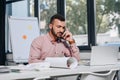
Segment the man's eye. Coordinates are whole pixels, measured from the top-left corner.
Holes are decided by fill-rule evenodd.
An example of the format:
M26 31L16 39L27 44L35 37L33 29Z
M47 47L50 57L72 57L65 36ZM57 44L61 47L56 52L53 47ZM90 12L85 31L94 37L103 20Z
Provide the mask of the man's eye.
M64 30L67 28L63 27Z
M57 26L57 28L60 28L62 26Z

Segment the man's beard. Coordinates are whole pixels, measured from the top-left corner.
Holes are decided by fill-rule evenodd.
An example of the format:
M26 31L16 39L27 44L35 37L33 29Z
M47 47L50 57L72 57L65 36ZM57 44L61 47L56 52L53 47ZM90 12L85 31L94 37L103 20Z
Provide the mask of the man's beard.
M52 33L54 37L59 38L59 35L58 37L54 30L52 27L51 32Z
M54 30L52 27L51 32L58 43L61 42L62 37L61 36L57 36L57 35ZM62 33L61 32L61 34L62 34Z

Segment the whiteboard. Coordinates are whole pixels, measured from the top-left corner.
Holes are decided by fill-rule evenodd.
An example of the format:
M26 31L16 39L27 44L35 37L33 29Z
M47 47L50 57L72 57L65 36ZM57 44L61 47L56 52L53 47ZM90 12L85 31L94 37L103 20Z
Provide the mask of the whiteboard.
M34 38L38 37L40 34L40 30L38 26L38 22L37 18L33 17L28 17L24 18L20 17L10 17L9 20L10 36L12 49L13 55L13 61L17 63L24 63L28 62L30 47L32 42Z

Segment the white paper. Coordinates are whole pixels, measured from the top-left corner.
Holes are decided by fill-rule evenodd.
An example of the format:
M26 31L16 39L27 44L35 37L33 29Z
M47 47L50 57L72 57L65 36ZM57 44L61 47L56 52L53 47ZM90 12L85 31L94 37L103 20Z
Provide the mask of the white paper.
M78 63L76 59L77 58L71 57L48 57L44 60L47 62L49 62L51 67L55 67L64 68L71 68L69 69L76 68L78 64ZM69 65L68 66L68 64L69 64Z

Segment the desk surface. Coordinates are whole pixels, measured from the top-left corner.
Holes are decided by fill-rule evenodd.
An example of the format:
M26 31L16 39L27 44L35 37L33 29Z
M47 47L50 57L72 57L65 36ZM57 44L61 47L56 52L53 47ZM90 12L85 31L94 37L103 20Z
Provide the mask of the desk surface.
M99 66L81 66L83 65L76 67L78 68L73 69L69 69L57 68L43 69L42 71L42 69L39 71L23 71L17 72L3 73L0 74L0 80L8 80L19 79L23 79L32 78L41 77L41 79L44 79L49 77L50 75L50 77L53 76L62 76L71 75L80 74L84 74L92 72L93 72L108 71L112 69L115 70L120 70L120 63L119 65L117 64L118 65L113 65ZM9 66L12 67L16 67L14 66Z

